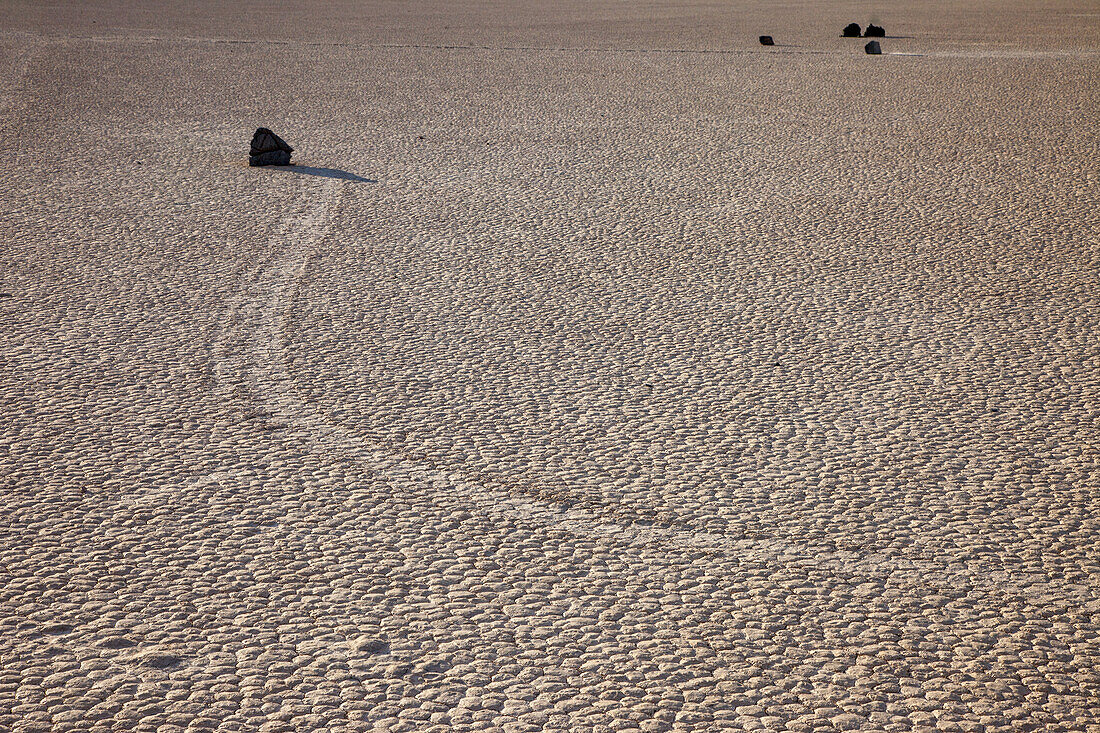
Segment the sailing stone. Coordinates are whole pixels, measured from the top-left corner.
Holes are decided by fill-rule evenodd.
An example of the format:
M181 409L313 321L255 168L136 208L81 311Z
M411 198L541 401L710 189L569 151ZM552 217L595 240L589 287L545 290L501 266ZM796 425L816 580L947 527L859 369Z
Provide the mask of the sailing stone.
M249 162L250 166L278 165L282 166L289 165L291 154L294 149L286 143L283 139L267 128L258 128L251 141Z

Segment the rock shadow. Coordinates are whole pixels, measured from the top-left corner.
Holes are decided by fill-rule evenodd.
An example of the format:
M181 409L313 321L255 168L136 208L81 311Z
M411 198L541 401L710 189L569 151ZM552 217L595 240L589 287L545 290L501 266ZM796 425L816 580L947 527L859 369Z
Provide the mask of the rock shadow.
M374 179L369 179L347 171L331 168L307 166L291 164L287 166L266 166L271 170L309 175L318 177L336 179L361 183L379 183Z

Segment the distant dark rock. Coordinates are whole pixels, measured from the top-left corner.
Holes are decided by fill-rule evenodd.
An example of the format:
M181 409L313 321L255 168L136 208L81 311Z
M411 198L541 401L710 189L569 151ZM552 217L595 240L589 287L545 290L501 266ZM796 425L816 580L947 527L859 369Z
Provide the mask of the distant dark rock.
M878 41L869 41L865 46L865 50L866 54L873 55L881 55L881 50L880 45Z
M290 165L290 156L294 149L281 138L270 130L266 128L258 128L251 141L249 162L249 166L280 165Z
M864 33L864 37L885 37L885 30L881 27L877 26L873 24L869 24Z
M848 24L842 32L842 37L859 37L861 34L861 28L859 24L855 23Z
M774 41L772 37L767 35L760 35L759 40L760 44L766 46L774 46Z

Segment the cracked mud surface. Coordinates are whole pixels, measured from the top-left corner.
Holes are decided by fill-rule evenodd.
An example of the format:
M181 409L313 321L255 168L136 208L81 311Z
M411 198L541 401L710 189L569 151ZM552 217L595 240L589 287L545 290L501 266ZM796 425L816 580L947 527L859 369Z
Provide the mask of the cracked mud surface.
M674 5L665 13L597 2L568 12L527 7L508 25L465 11L394 10L383 19L356 18L352 6L278 10L261 31L246 20L99 3L74 18L46 6L14 16L0 31L0 173L0 689L0 730L121 730L1100 730L1100 305L1100 155L1096 135L1098 19L1069 2L1058 12L1081 27L1074 39L1050 39L1023 8L965 17L895 13L888 50L923 55L870 58L833 35L851 18L751 9L737 19ZM264 124L295 145L298 169L248 169L247 141ZM766 31L793 45L770 54L751 44Z

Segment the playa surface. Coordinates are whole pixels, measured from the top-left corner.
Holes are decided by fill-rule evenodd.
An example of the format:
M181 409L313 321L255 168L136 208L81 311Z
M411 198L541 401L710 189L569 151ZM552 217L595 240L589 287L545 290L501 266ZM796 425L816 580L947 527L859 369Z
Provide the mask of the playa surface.
M18 1L0 19L0 730L506 730L1100 730L1100 74L1100 13L1093 2L882 3L749 5L621 2L525 3L238 3L34 3ZM295 145L295 168L249 169L245 163L251 131L262 124ZM838 35L845 23L876 21L888 30L880 58Z

